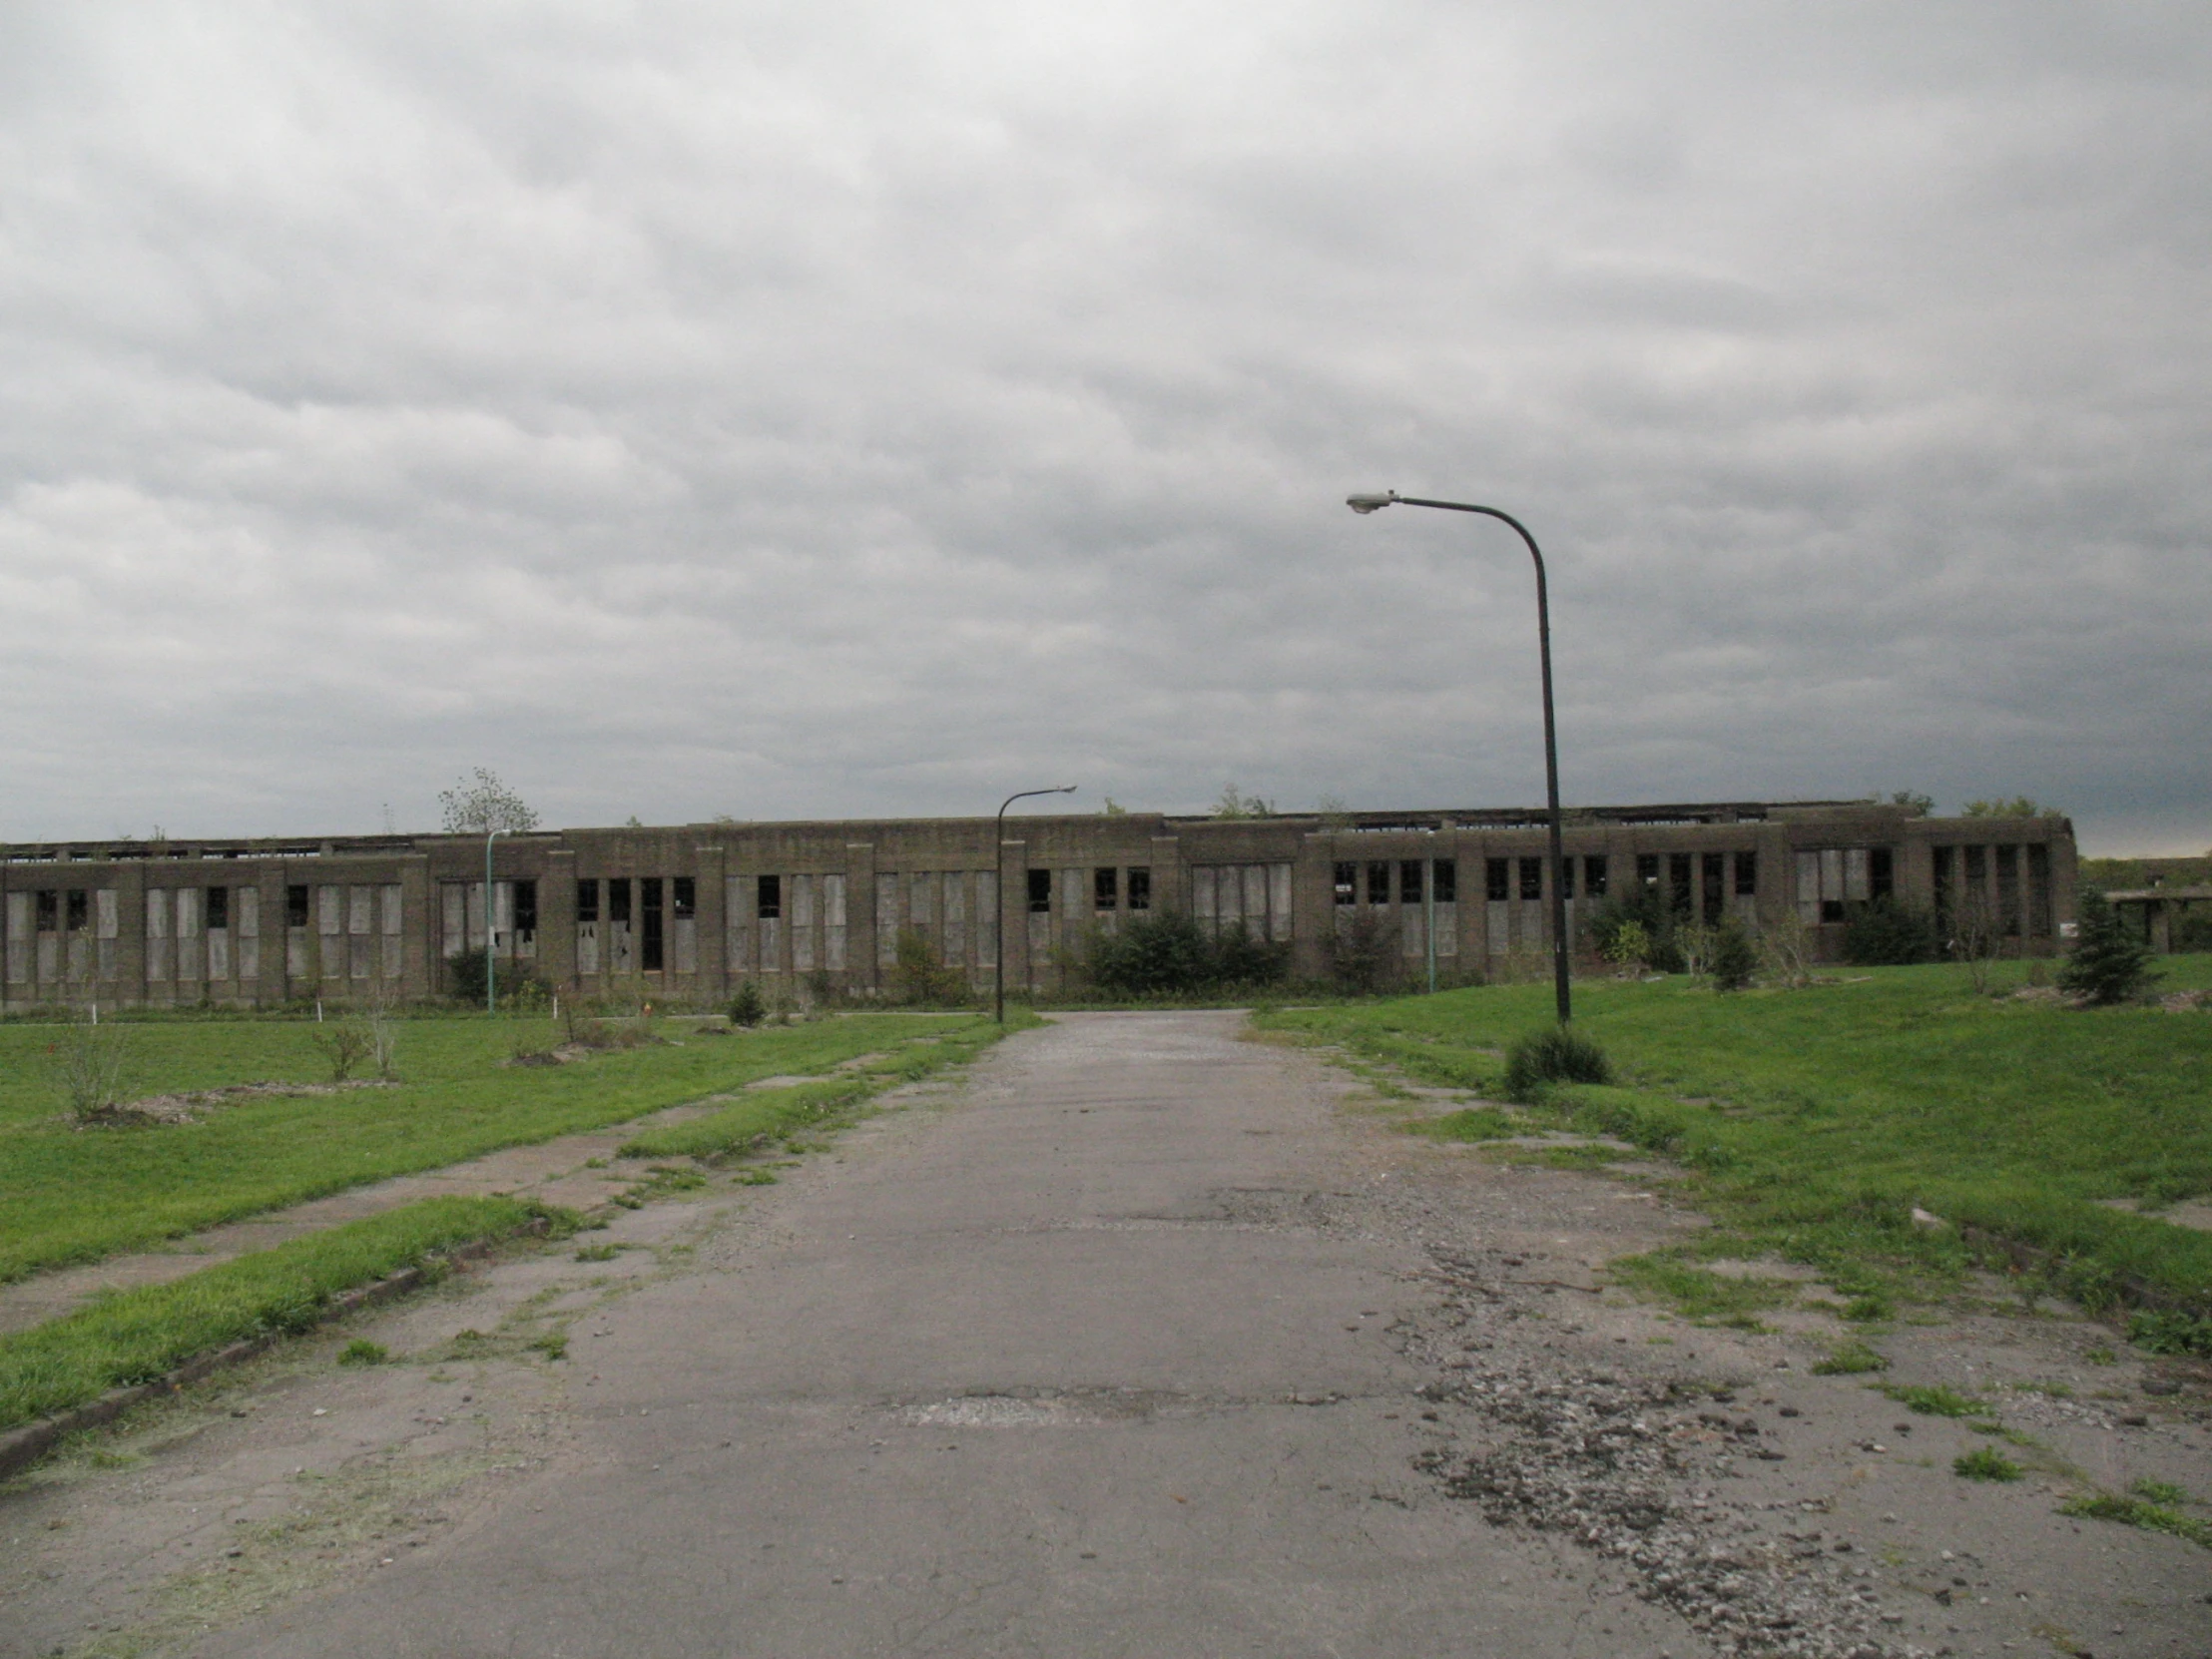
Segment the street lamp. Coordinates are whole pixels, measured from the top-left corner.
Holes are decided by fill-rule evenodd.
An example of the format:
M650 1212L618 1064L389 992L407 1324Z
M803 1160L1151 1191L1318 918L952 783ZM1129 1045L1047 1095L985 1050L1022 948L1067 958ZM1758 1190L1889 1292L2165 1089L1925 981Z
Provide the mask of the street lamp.
M510 832L502 830L493 830L487 832L485 843L485 879L484 905L486 925L485 940L485 958L487 1014L496 1014L495 923L496 919L495 890L493 879L493 844L498 835Z
M1003 823L1007 809L1017 800L1050 795L1073 793L1079 787L1070 785L1019 792L1006 798L997 812L994 838L994 867L998 880L997 906L999 911L995 930L997 937L994 1016L997 1023L1003 1025L1005 1000L1004 992L1008 952L1004 921L1006 906L1004 889Z
M1556 1009L1559 1022L1565 1026L1571 1019L1569 948L1565 922L1563 829L1558 780L1545 566L1535 540L1525 526L1509 514L1493 507L1449 501L1402 497L1393 490L1380 494L1354 494L1346 502L1356 513L1369 514L1394 503L1483 515L1502 521L1518 533L1530 552L1535 568L1543 722L1549 817L1549 849L1551 869L1551 922L1554 935L1554 972Z

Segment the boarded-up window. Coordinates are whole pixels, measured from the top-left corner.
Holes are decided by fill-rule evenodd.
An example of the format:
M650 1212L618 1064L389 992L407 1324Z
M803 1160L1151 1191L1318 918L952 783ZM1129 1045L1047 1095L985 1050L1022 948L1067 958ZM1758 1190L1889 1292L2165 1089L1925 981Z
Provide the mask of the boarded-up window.
M1844 921L1847 903L1867 901L1870 891L1868 848L1801 849L1796 855L1797 902L1801 918L1810 926Z
M252 886L237 888L234 895L234 947L238 976L243 981L257 981L260 974L260 888Z

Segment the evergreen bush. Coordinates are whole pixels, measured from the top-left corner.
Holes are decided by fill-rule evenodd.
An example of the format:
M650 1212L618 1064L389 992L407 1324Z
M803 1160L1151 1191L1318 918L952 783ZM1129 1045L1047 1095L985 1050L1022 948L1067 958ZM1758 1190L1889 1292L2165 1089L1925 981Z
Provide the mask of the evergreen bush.
M1288 970L1288 947L1253 937L1241 922L1211 939L1192 916L1176 911L1155 911L1129 916L1116 931L1096 930L1089 942L1087 970L1095 987L1117 995L1168 996L1193 993L1225 986L1258 986L1279 982Z
M1728 916L1713 931L1708 962L1708 970L1715 990L1725 992L1741 990L1750 985L1758 964L1757 950L1736 917Z
M750 979L743 980L734 995L728 1011L729 1020L734 1027L749 1028L757 1027L766 1015L767 1008L758 986Z
M2128 931L2128 927L2099 889L2084 888L2079 899L2077 937L2057 980L2061 988L2093 1006L2117 1004L2140 996L2157 977L2149 971L2150 950Z
M1938 931L1933 915L1887 898L1853 905L1847 911L1843 944L1846 960L1859 965L1906 965L1936 960L1941 951Z

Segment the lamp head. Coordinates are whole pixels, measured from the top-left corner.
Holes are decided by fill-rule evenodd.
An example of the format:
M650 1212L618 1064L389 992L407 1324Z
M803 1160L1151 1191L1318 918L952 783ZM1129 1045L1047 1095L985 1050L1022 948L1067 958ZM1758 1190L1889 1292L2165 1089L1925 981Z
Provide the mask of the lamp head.
M1050 793L1076 793L1079 787L1072 785L1058 787Z
M1398 500L1397 492L1392 490L1382 493L1356 494L1347 498L1347 503L1357 514L1370 514Z

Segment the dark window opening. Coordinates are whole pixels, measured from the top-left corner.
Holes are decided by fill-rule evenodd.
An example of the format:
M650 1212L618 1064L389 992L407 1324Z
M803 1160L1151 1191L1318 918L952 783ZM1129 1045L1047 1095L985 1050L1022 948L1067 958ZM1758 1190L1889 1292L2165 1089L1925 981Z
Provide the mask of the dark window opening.
M209 930L226 929L230 923L230 888L217 886L206 889L206 925ZM72 929L83 925L77 900L79 895L73 892L71 898Z
M1890 848L1882 847L1869 850L1869 881L1870 897L1873 902L1880 903L1891 899L1894 894L1894 869L1893 854Z
M1636 856L1636 870L1638 886L1647 891L1654 889L1658 886L1660 874L1660 857L1656 854L1639 852Z
M781 915L781 876L773 874L765 874L757 877L757 894L756 913L760 919L778 919Z
M2037 936L2048 936L2052 930L2051 918L2050 861L2048 845L2037 843L2026 848L2029 882L2029 930Z
M1949 846L1938 846L1933 849L1933 892L1935 909L1938 919L1947 919L1951 908L1953 873L1953 848Z
M1842 899L1826 898L1821 901L1821 919L1824 924L1842 922L1845 918L1845 905Z
M696 892L696 877L676 877L671 880L673 914L678 919L696 918L697 909Z
M1561 896L1566 900L1572 900L1575 895L1575 882L1574 861L1571 855L1561 855L1560 866Z
M628 924L631 920L631 880L627 878L608 878L607 883L608 920L612 923ZM764 877L764 882L775 878Z
M306 884L285 886L285 926L305 928L309 922L309 888Z
M596 922L599 917L599 882L597 878L579 878L576 884L576 919L580 922Z
M1048 869L1031 869L1027 871L1027 906L1030 913L1049 913L1052 908L1052 871Z
M1405 904L1418 904L1422 903L1424 890L1423 867L1421 860L1401 860L1399 866L1399 902Z
M1118 908L1119 898L1118 870L1113 866L1102 866L1094 868L1094 907L1100 911L1110 911Z
M2019 862L2017 845L2007 844L1996 847L1996 900L2002 931L2007 936L2017 936L2021 929L2019 894Z
M1757 855L1755 851L1739 851L1734 854L1734 891L1739 896L1754 896L1757 891Z
M1386 905L1389 900L1390 867L1386 861L1370 861L1366 868L1366 900L1369 905Z
M644 971L661 971L664 965L664 941L663 916L664 878L640 878L640 900L642 912L641 965Z
M57 930L59 925L59 897L57 889L38 889L35 898L35 927L38 932L52 932Z
M1964 879L1970 886L1984 882L1986 875L1986 847L1981 845L1967 845L1962 850Z
M1358 863L1347 861L1339 861L1334 864L1334 902L1339 905L1352 905L1357 902L1358 890Z
M1523 857L1518 860L1518 895L1524 900L1540 900L1543 895L1542 870L1542 859L1533 857Z
M535 879L516 879L512 885L513 928L517 937L534 936L538 926L537 884Z
M1151 894L1150 869L1142 866L1130 868L1127 873L1127 907L1133 911L1149 909Z
M1693 912L1693 855L1686 853L1674 853L1669 856L1669 894L1671 906L1675 913L1686 916Z
M1436 904L1455 903L1456 875L1455 859L1435 859L1431 866L1432 898Z
M89 894L87 889L67 889L65 901L66 927L68 931L76 932L85 930L89 924ZM225 889L211 889L211 898ZM211 920L210 925L219 925Z
M1485 889L1487 899L1492 902L1506 901L1510 896L1509 860L1502 857L1492 857L1485 860Z
M1726 892L1727 854L1719 852L1706 852L1701 856L1702 918L1709 925L1715 925L1721 920L1725 904Z
M1606 896L1608 888L1608 861L1606 855L1586 855L1584 861L1585 893L1592 899Z

